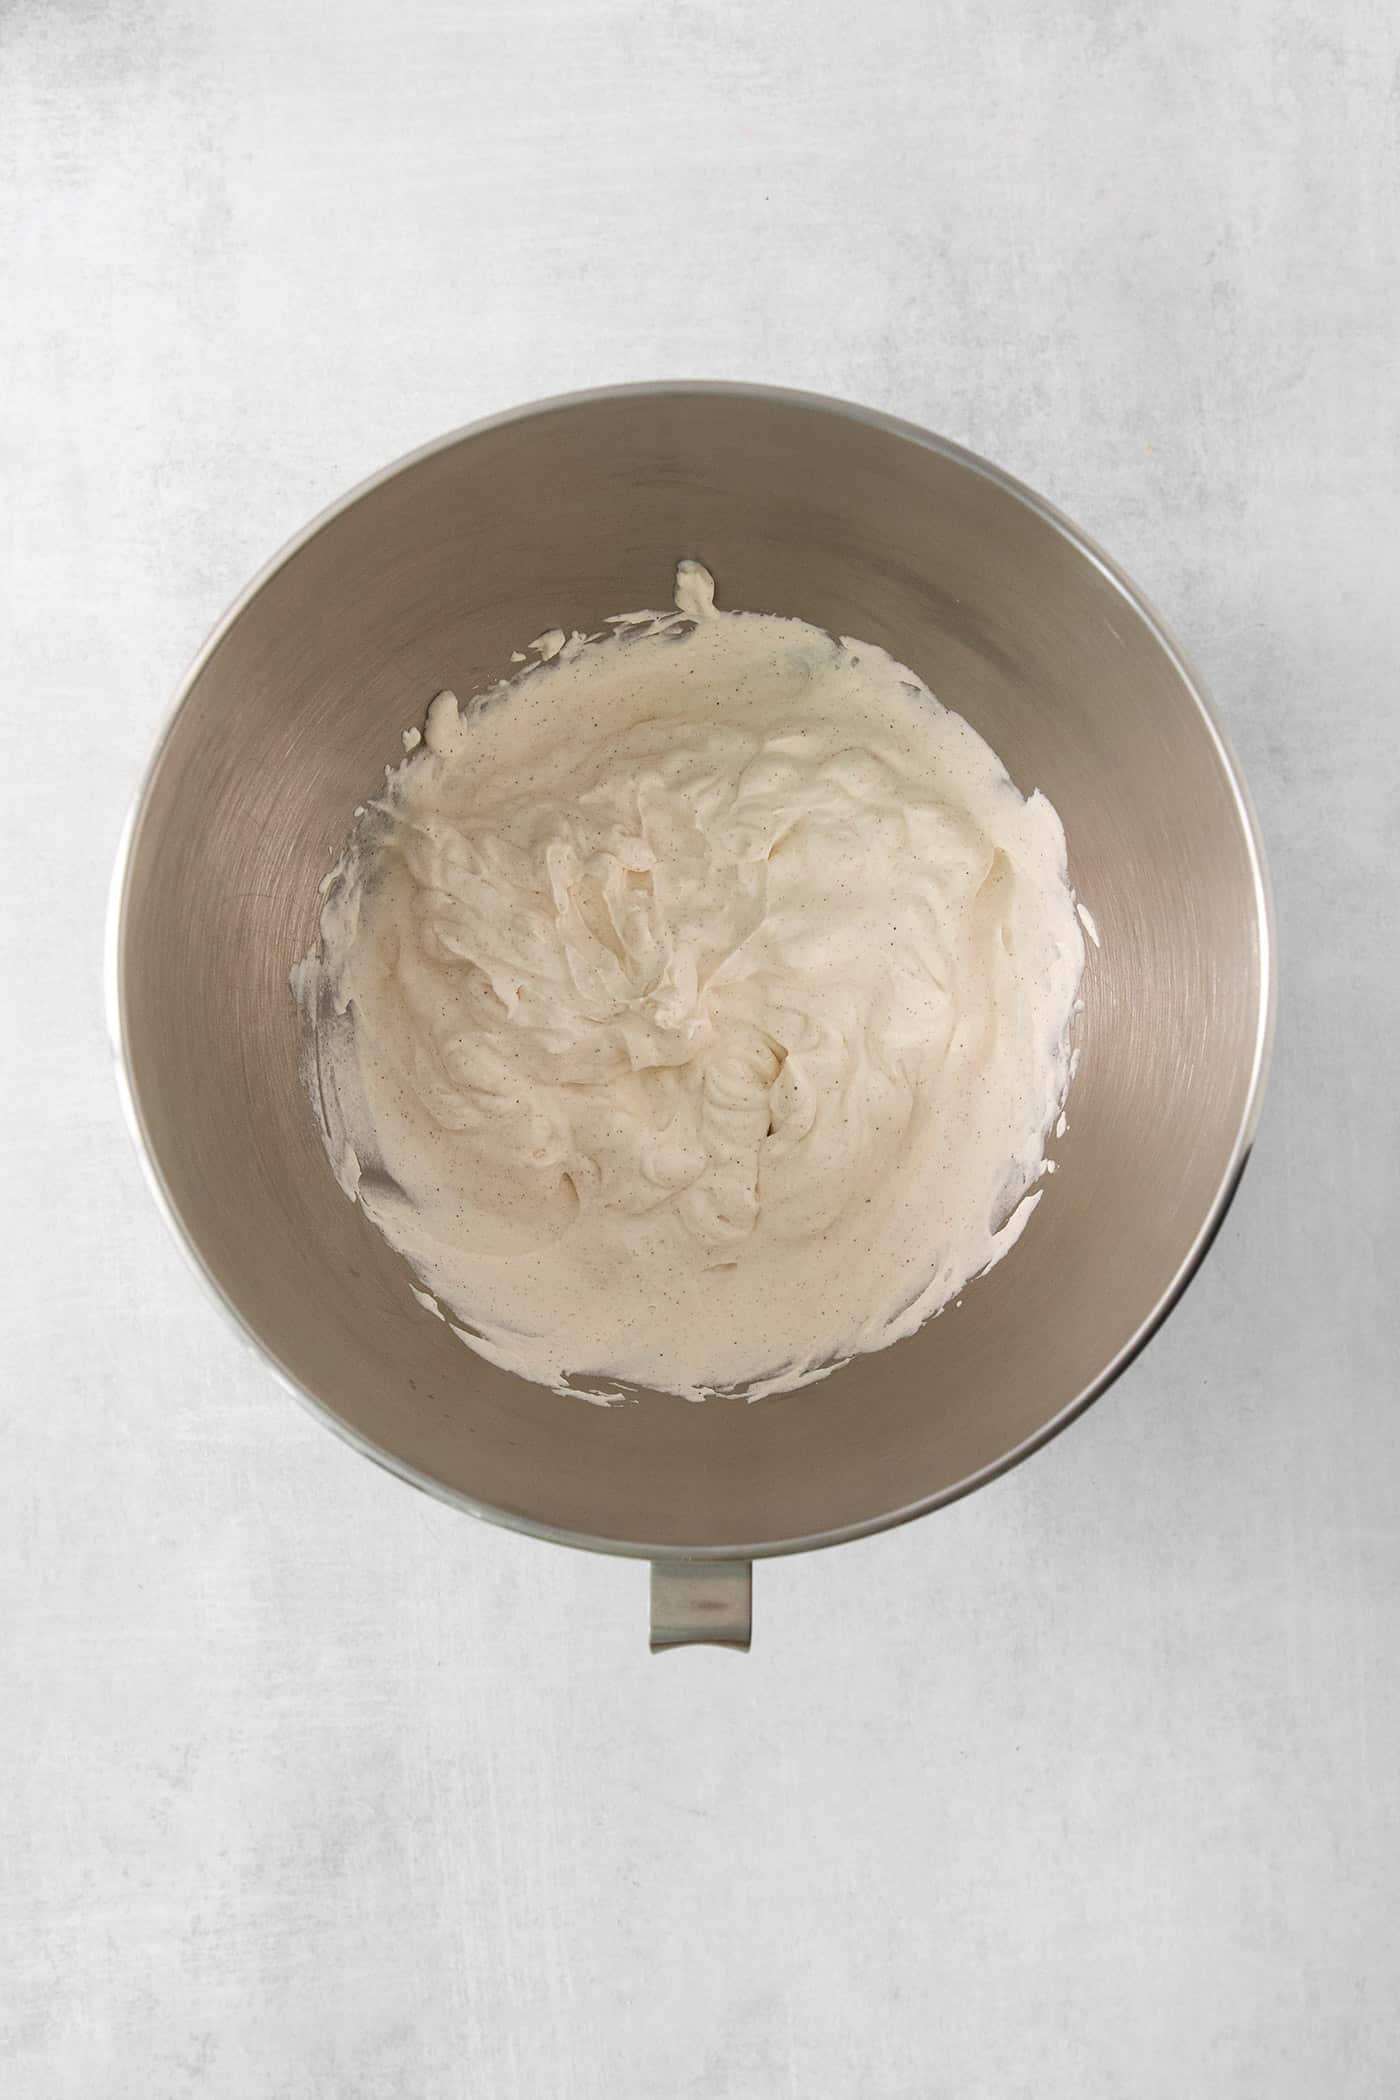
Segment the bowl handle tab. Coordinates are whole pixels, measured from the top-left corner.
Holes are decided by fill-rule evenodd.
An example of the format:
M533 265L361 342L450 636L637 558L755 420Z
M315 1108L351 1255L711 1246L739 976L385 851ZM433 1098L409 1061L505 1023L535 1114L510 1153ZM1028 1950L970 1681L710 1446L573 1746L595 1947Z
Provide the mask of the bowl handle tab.
M752 1607L752 1562L747 1560L701 1560L671 1559L651 1563L650 1612L650 1646L653 1653L704 1642L746 1652L750 1648Z

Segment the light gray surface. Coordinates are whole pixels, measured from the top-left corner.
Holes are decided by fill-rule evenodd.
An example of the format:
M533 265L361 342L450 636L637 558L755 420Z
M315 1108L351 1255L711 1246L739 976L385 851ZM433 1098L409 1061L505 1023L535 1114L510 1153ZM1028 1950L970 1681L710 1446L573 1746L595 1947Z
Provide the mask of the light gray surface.
M17 2096L658 2100L1389 2096L1400 2076L1395 1887L1400 1874L1400 1418L1396 1410L1395 886L1400 428L1393 334L1400 293L1399 31L1391 4L1006 7L347 4L325 34L302 7L10 2L0 13L4 586L0 663L9 818L3 830L5 1463L0 1471L0 2088ZM922 1526L759 1573L754 1654L646 1654L644 1570L489 1532L409 1493L318 1430L240 1353L164 1238L114 1110L99 999L100 914L121 814L171 686L219 608L271 549L347 482L448 424L559 387L678 372L771 379L871 400L996 456L1110 545L1186 639L1217 696L1259 803L1278 890L1283 978L1276 1074L1254 1163L1213 1258L1164 1333L1106 1401L1032 1464Z

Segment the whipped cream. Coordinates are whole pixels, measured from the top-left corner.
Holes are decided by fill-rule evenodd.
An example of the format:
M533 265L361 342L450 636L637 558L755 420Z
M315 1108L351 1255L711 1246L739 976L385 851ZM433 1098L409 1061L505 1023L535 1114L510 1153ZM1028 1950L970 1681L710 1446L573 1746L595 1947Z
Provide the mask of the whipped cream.
M309 1026L311 1093L338 1179L414 1270L418 1297L487 1358L523 1376L600 1401L641 1386L692 1398L790 1389L911 1333L1013 1245L1028 1221L1071 1073L1069 1034L1085 953L1059 817L1041 793L1022 797L988 744L883 650L781 617L716 610L710 574L682 561L674 611L617 615L605 636L547 632L530 645L539 659L466 706L440 693L408 755L360 818L325 890L318 945L292 975Z

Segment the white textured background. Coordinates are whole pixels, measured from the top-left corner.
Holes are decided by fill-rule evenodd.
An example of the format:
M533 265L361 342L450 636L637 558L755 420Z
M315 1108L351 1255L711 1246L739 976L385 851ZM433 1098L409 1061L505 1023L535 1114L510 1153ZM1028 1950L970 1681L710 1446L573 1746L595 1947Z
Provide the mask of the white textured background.
M0 1461L0 2089L8 2100L770 2100L1389 2100L1400 2087L1400 1414L1397 1410L1396 872L1400 872L1400 28L1392 0L1007 0L799 0L351 0L0 0L3 884L3 1457ZM220 608L271 550L349 482L449 425L553 389L668 374L770 379L867 399L986 451L1068 509L1136 574L1203 666L1257 795L1278 885L1284 978L1276 1072L1254 1165L1213 1257L1169 1327L1105 1402L1031 1464L942 1516L860 1546L758 1570L755 1652L647 1657L643 1569L498 1535L426 1502L341 1448L239 1351L165 1239L116 1116L99 997L100 922L120 819L175 680Z

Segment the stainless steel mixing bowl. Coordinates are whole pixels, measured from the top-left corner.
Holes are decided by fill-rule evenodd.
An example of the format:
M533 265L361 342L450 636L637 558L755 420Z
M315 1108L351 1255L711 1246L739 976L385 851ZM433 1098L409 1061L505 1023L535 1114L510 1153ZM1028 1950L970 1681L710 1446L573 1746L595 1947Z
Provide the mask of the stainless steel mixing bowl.
M464 1509L562 1542L651 1558L655 1639L745 1638L751 1558L833 1544L923 1513L976 1486L1036 1448L1105 1388L1166 1313L1210 1241L1243 1166L1259 1106L1273 1010L1269 906L1260 845L1240 779L1196 680L1136 589L1084 537L1033 494L961 449L882 416L818 398L752 387L660 385L573 396L491 420L430 446L348 497L276 560L226 617L188 676L133 813L114 895L110 997L129 1114L161 1204L214 1292L289 1387L368 1456ZM440 686L466 694L498 676L521 641L553 625L594 629L614 611L667 603L680 555L712 569L725 605L786 613L884 645L976 726L1024 789L1043 788L1065 820L1073 879L1103 938L1085 974L1082 1056L1055 1175L1017 1248L918 1335L788 1397L695 1406L657 1394L609 1411L558 1396L491 1367L413 1300L403 1266L334 1183L298 1075L300 1028L286 973L315 935L319 886L361 802Z

